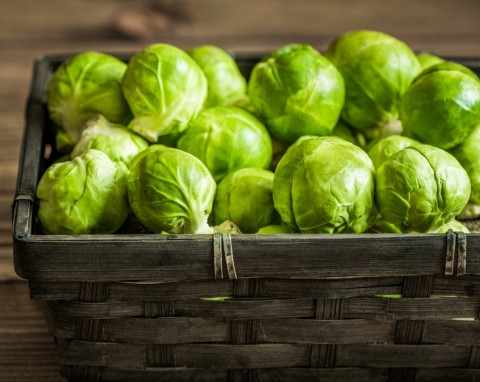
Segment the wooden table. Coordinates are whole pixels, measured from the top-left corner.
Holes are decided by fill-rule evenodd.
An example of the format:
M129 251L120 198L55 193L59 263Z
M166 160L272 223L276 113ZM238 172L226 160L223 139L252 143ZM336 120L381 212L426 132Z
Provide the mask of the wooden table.
M341 1L233 0L229 1L213 0L93 1L67 0L1 0L0 5L0 341L0 381L60 381L57 371L57 357L53 340L48 334L39 303L29 299L28 283L15 275L12 262L11 207L14 196L20 147L24 122L24 107L28 95L33 59L43 54L99 50L111 52L133 52L152 42L167 42L186 48L206 43L219 45L234 52L265 52L290 42L308 43L323 50L335 36L348 30L363 28L380 30L397 36L418 51L428 51L447 56L480 57L480 2L476 0L430 0L418 1L346 0Z

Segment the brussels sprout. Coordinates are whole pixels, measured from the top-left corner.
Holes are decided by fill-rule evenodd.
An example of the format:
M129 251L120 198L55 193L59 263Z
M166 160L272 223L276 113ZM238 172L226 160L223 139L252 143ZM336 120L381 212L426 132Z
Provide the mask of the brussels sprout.
M450 229L456 232L459 232L470 233L470 231L464 224L457 220L453 220L443 225L434 231L431 231L431 233L447 233Z
M128 195L131 207L138 220L151 231L155 233L165 232L178 234L183 233L195 234L212 233L213 229L208 226L207 220L211 211L216 189L216 183L208 170L202 162L192 155L177 149L155 144L138 154L132 162L128 179Z
M272 159L272 143L267 130L259 120L245 110L232 106L215 106L201 111L197 118L193 121L188 129L178 140L177 147L199 158L208 168L217 182L224 178L229 173L241 168L251 167L268 168Z
M220 224L222 221L229 220L233 221L243 233L254 233L264 226L280 222L279 216L273 205L272 191L274 174L270 171L258 168L244 168L235 171L226 176L218 185L213 208L213 213L215 220L215 224Z
M127 124L131 118L131 113L122 91L121 82L127 67L125 63L112 56L98 52L89 51L75 55L67 60L53 73L46 90L47 104L50 118L59 128L62 133L58 140L59 148L64 152L70 149L75 144L79 137L84 123L96 114L101 114L114 123Z
M285 233L286 234L290 234L297 233L295 230L290 227L286 225L269 225L259 229L256 233L257 234L281 234Z
M435 72L440 71L458 71L463 73L467 75L475 80L479 79L477 75L472 70L461 64L455 62L449 61L443 61L439 63L431 66L422 71L415 79L413 83L418 79L425 75Z
M221 48L210 45L202 45L189 50L187 52L201 68L206 76L208 85L208 96L204 107L209 107L219 105L234 104L246 95L247 83L246 79L241 73L233 57Z
M301 143L289 148L277 167L274 178L273 189L274 205L280 215L282 220L295 230L310 233L358 233L363 232L370 228L375 219L374 196L374 167L368 155L359 147L341 138L331 136L306 139Z
M151 142L156 142L161 135L180 133L186 129L189 123L198 113L202 108L207 97L207 80L202 70L186 52L169 44L151 44L133 56L128 64L122 83L123 91L133 113L134 118L129 125L131 129Z
M385 219L396 226L403 232L428 232L436 229L455 218L462 210L468 202L470 195L470 181L467 173L456 159L446 151L429 145L420 144L404 148L383 161L376 173L376 199L379 212Z
M309 45L295 44L290 44L279 49L264 58L254 66L248 84L248 93L252 104L265 121L267 127L272 137L282 141L293 142L302 135L314 135L321 136L330 134L338 121L344 102L345 92L343 78L330 61Z
M237 225L233 222L229 220L225 220L220 224L216 226L213 227L213 231L216 233L225 233L236 234L240 234L242 233Z
M426 69L415 81L401 99L400 114L405 134L423 143L435 146L444 149L450 149L462 143L465 138L479 125L480 107L480 82L472 72L461 65L445 62Z
M380 140L375 143L367 152L372 161L375 168L376 169L390 156L405 148L419 143L419 142L411 138L399 135L391 135Z
M480 217L480 206L479 204L467 203L467 204L457 217L458 219L465 220L476 219Z
M398 119L398 111L399 99L408 88L415 77L421 72L422 68L413 51L403 42L392 36L380 32L368 30L357 30L343 34L334 40L325 53L326 57L338 68L344 78L346 91L345 105L341 116L343 120L356 129L363 131L382 125L393 119Z
M88 234L113 233L118 230L127 218L129 211L127 192L127 184L128 168L121 162L113 162L105 153L90 148L72 160L58 163L51 165L42 176L38 185L37 194L39 201L38 216L44 231L49 234Z
M136 155L148 147L148 143L144 139L127 129L122 125L110 123L105 117L98 115L88 120L84 126L80 138L74 147L71 153L72 158L79 155L88 149L96 149L105 153L114 161L123 161L128 167Z
M462 144L448 151L458 160L469 176L471 183L471 193L469 203L471 204L480 205L480 125L480 118L479 121L479 125L474 130L462 143Z
M417 54L417 58L421 65L423 69L424 70L428 68L444 61L444 60L436 55L430 53L422 52Z

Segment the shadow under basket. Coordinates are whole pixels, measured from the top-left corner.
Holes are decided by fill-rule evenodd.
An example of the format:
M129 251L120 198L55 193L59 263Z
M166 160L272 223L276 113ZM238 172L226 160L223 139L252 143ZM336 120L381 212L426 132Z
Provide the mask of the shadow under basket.
M32 86L26 112L26 122L16 195L13 207L14 260L17 273L28 281L32 298L42 300L50 333L55 338L58 350L60 374L72 381L434 381L477 381L480 377L480 234L450 231L446 234L242 235L163 235L141 234L91 235L45 235L38 231L35 194L38 180L45 168L52 141L44 91L52 73L65 56L44 56L35 61ZM247 75L255 58L238 58L239 65ZM478 71L478 62L474 60L459 61Z

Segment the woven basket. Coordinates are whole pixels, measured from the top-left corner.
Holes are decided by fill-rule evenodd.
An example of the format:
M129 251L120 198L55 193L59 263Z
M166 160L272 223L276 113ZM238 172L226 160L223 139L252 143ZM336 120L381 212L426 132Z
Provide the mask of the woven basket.
M46 166L46 158L53 141L43 92L53 71L65 56L45 56L35 62L30 99L27 105L26 124L17 189L13 210L14 257L17 274L28 279L32 298L42 300L49 329L57 344L61 374L73 381L415 381L473 381L480 379L480 234L450 231L446 234L272 235L168 235L134 234L65 236L44 235L37 231L35 191L38 180ZM254 59L239 59L239 64L247 73ZM478 69L477 61L462 62Z

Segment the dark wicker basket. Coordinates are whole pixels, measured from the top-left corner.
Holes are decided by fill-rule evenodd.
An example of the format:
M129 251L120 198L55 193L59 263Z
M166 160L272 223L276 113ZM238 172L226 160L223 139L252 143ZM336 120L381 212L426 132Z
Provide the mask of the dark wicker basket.
M463 233L399 235L375 234L345 235L168 235L134 234L67 236L43 235L37 231L35 191L38 180L45 167L52 140L43 92L53 70L66 57L48 56L36 60L31 93L26 112L26 124L17 189L13 210L14 258L17 273L29 281L32 298L43 300L49 328L57 343L61 374L71 380L92 381L471 381L480 379L480 235ZM239 64L246 74L255 59L238 59ZM464 64L478 70L477 60L463 60Z

